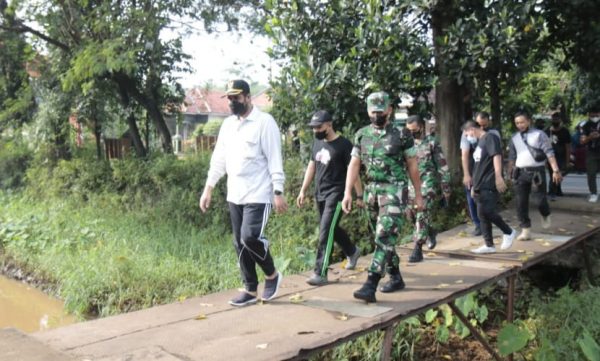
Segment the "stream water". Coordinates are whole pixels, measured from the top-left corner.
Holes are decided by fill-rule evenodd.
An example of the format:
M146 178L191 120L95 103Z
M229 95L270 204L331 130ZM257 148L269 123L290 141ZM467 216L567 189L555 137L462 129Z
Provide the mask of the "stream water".
M0 328L12 327L28 333L63 326L77 322L75 317L65 314L63 302L47 295L39 290L24 283L12 280L0 275Z

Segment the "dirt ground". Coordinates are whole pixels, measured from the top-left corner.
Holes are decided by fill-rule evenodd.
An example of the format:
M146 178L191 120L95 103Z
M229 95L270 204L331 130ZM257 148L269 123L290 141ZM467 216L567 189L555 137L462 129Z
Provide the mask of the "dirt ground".
M446 344L437 343L434 331L430 329L423 333L419 342L416 347L415 360L422 361L438 361L442 360L463 361L486 361L493 360L492 356L485 349L474 337L470 336L463 340L452 334ZM496 335L496 330L488 330L486 333L493 345Z

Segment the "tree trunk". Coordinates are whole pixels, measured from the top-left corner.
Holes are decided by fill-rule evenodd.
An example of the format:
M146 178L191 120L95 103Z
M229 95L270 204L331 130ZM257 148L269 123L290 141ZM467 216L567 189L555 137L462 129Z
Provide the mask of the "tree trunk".
M463 90L455 78L449 76L445 65L445 61L441 54L442 40L445 34L445 29L453 19L452 15L453 11L453 0L441 0L432 12L431 23L434 41L434 52L436 68L439 77L438 82L435 88L435 111L440 137L441 145L454 179L461 179L459 175L461 171L460 149L459 145L461 133L460 129L464 113Z
M135 114L131 107L131 99L129 94L128 89L132 85L128 85L126 81L117 77L112 78L116 83L119 89L121 101L125 109L129 110L131 112L127 117L127 123L129 127L129 134L131 138L137 156L141 158L145 157L147 153L141 138L137 124L135 118Z
M498 80L498 76L494 75L490 79L490 102L491 100L490 106L492 122L494 127L502 134L502 121L500 91Z
M155 98L156 97L149 97L138 89L135 81L126 74L122 73L115 73L112 77L121 89L125 90L130 97L134 99L146 110L153 121L158 132L161 138L163 150L166 153L171 153L173 152L171 136L160 108Z
M97 160L101 160L103 157L101 145L101 129L100 122L95 118L94 117L93 124L93 130L95 138L97 156Z

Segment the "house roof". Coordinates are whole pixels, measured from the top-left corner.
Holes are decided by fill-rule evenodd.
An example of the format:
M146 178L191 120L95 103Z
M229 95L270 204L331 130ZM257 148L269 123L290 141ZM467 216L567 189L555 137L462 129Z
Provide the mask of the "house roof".
M212 114L229 115L231 112L229 108L228 101L225 96L225 92L221 90L217 90L202 88L187 89L182 110L183 114ZM270 98L264 91L254 96L253 95L252 103L262 110L271 106L272 103Z

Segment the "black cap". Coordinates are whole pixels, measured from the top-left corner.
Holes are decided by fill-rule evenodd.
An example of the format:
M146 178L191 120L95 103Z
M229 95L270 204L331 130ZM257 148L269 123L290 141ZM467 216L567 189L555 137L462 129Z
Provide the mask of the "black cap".
M325 110L320 110L316 112L315 112L311 118L311 119L308 125L310 127L317 127L327 122L331 122L332 120L330 113Z
M226 96L242 94L249 94L250 92L250 88L249 84L245 81L240 79L235 79L237 80L232 80L228 82L226 92Z

